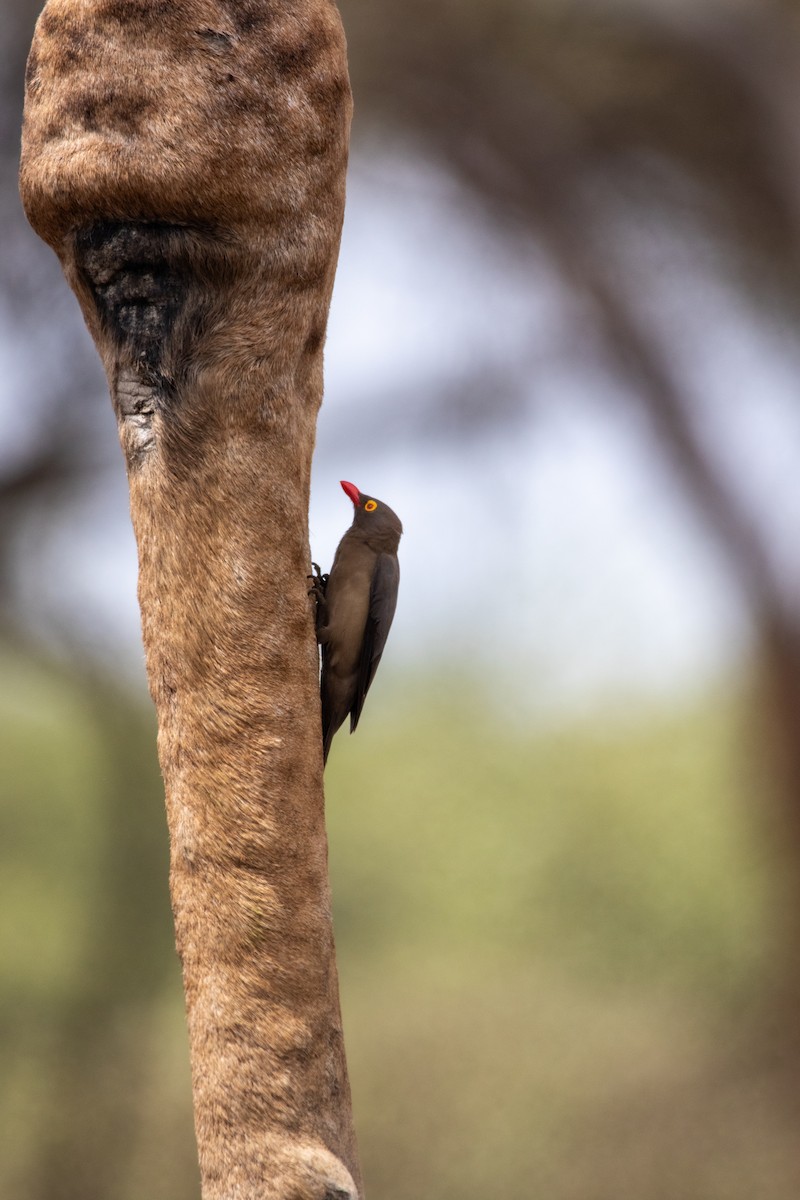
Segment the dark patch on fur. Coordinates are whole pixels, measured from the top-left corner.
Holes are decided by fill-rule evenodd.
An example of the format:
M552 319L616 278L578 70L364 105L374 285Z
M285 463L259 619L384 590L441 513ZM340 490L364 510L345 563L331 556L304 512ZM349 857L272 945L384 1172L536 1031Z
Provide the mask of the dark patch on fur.
M315 108L322 109L331 114L338 114L350 96L350 86L346 77L338 75L332 75L319 80L310 80L308 87L308 97Z
M152 109L152 102L144 95L135 96L127 92L119 92L112 85L100 91L86 89L70 94L63 104L63 111L66 116L75 120L88 132L107 130L133 136L139 131L143 117Z
M59 39L63 32L65 27L70 21L70 17L58 13L46 6L40 15L38 26L40 34L49 37Z
M267 6L263 3L259 3L258 0L254 3L249 0L228 0L227 5L229 15L237 30L241 34L249 34L260 27L271 24L274 19L273 12L267 11Z
M285 44L278 44L270 48L270 57L278 72L285 75L302 73L310 69L330 46L330 36L323 29L315 29L309 33L305 41Z
M98 99L92 91L70 95L63 104L63 113L65 117L75 119L86 131L95 132L100 128L97 115Z
M141 22L151 24L159 18L169 16L174 6L171 0L106 0L106 2L97 6L97 16L123 24L128 24Z
M57 116L52 117L42 125L42 137L45 142L55 139L61 136L63 132L63 127L60 114L55 115ZM37 90L40 85L37 83Z
M100 126L97 113L98 105L97 98L91 93L71 96L65 103L63 107L64 114L68 117L73 117L87 132L95 132L99 130Z
M208 227L175 225L165 222L100 222L79 230L75 236L75 255L85 282L93 298L105 334L116 347L116 355L152 393L161 412L169 412L175 424L180 398L194 363L194 349L206 336L209 318L235 271L223 239ZM175 429L177 444L193 437L204 440L203 424L196 413L192 429ZM118 406L121 415L126 416L121 395Z
M48 65L55 74L62 74L68 71L86 55L89 39L85 30L74 24L65 22L58 35L58 54L49 56Z
M52 39L50 51L46 60L47 66L55 75L62 74L73 66L80 58L85 51L88 40L86 32L69 13L60 15L54 13L46 6L40 19L39 29L46 38ZM28 84L31 76L40 64L35 44L31 51L25 77Z
M321 158L326 154L330 147L330 142L327 130L320 130L319 132L310 134L305 140L304 145L304 149L307 155L311 158Z
M76 253L86 279L91 289L104 329L119 345L129 348L134 359L144 362L151 371L158 372L168 340L184 301L188 283L188 270L170 254L169 236L176 227L161 223L143 224L112 222L99 222L78 232L76 236Z
M303 354L315 355L321 347L325 337L325 326L314 325L310 331L303 346Z

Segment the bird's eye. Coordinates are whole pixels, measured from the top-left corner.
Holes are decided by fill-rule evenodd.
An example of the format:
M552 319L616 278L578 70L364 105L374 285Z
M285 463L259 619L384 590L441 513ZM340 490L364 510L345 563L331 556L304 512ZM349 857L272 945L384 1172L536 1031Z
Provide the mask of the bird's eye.
M377 509L378 505L374 500L368 500L365 504L364 508L366 512L371 512Z

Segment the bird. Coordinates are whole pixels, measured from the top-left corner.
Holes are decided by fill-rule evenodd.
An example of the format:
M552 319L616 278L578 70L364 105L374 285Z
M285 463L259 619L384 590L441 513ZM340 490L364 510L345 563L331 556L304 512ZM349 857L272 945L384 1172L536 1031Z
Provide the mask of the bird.
M320 684L322 719L323 762L326 763L333 737L349 713L351 734L357 726L364 702L383 653L396 608L400 574L397 552L403 529L398 515L382 501L362 493L352 482L339 481L354 507L353 522L338 544L330 574L322 575L316 563L311 590L317 598L316 631L322 657Z

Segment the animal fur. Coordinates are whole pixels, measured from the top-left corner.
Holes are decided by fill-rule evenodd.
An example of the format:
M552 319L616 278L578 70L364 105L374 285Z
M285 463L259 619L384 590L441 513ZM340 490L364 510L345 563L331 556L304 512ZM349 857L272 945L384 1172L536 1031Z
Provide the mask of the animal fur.
M341 1028L329 899L314 629L307 595L309 474L322 382L322 349L340 236L351 103L344 40L336 7L325 0L49 0L40 17L28 64L20 190L31 225L57 252L105 364L127 466L140 564L139 594L148 676L159 719L159 753L166 789L176 941L183 965L192 1058L196 1123L204 1200L357 1197L360 1185Z

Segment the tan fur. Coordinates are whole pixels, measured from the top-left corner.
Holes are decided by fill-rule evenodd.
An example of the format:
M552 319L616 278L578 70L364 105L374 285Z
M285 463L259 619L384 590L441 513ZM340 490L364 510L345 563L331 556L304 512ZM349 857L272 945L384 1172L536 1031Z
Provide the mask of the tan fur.
M32 226L58 253L105 363L125 450L140 563L139 593L149 682L159 716L159 752L166 786L176 938L185 980L203 1194L206 1200L327 1200L356 1195L360 1185L342 1037L328 889L315 637L307 594L309 474L322 381L322 348L342 218L350 104L344 41L334 4L321 0L48 0L36 29L27 82L20 191Z

